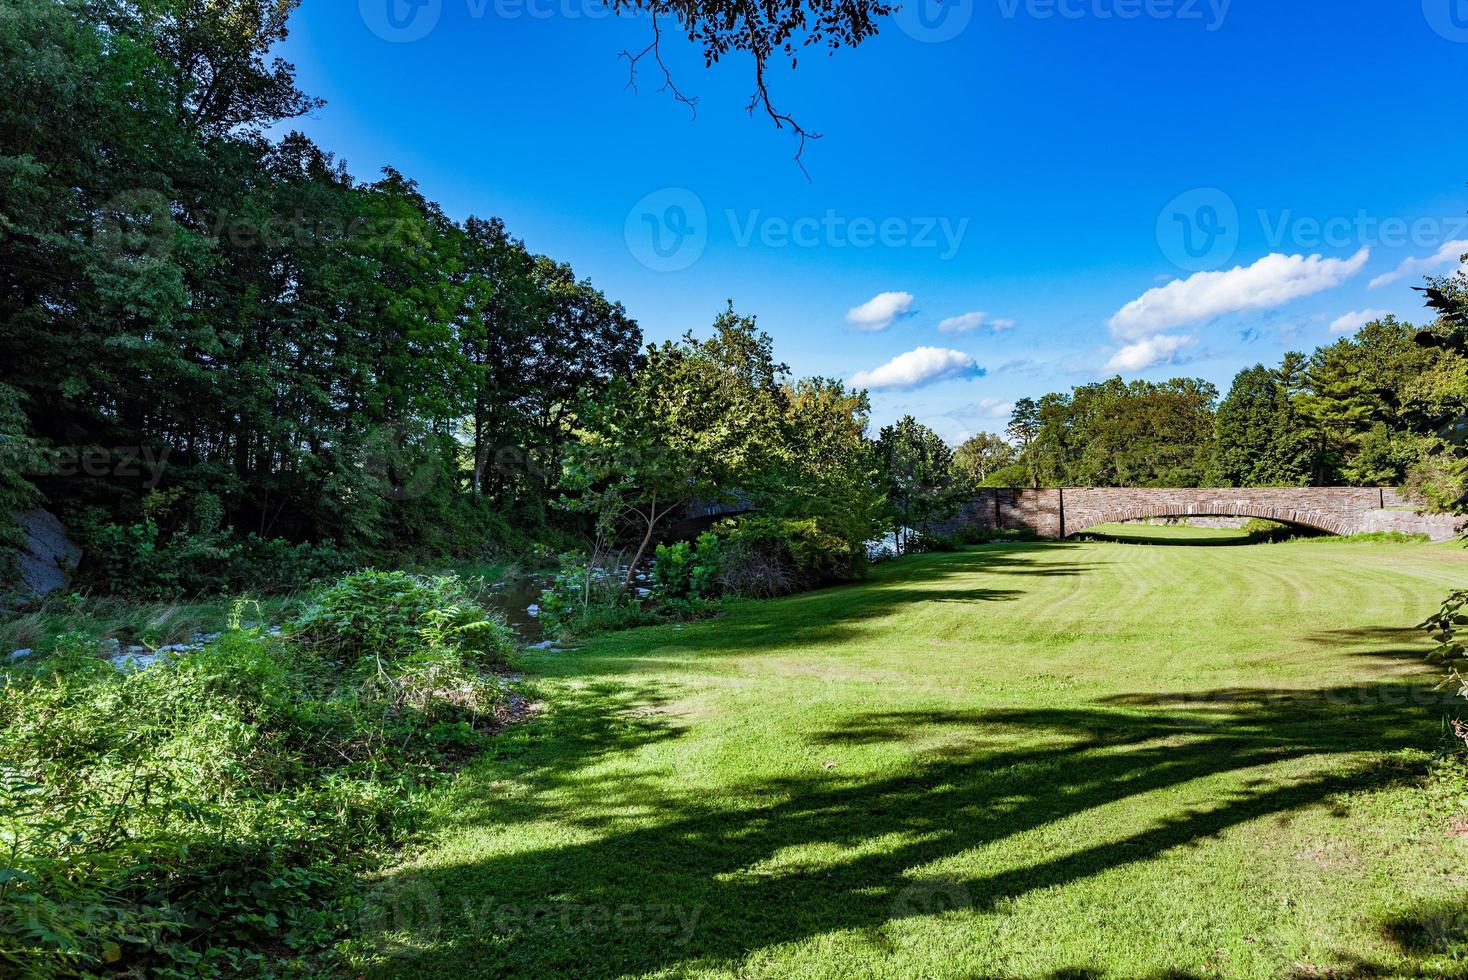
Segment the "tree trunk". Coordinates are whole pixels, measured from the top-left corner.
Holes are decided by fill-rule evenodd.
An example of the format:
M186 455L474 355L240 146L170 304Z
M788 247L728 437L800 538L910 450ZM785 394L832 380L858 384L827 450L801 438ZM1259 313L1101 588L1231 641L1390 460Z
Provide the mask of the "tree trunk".
M626 593L635 577L636 570L651 541L658 520L656 495L654 495L651 502L647 516L647 530L630 564L622 586L622 594Z

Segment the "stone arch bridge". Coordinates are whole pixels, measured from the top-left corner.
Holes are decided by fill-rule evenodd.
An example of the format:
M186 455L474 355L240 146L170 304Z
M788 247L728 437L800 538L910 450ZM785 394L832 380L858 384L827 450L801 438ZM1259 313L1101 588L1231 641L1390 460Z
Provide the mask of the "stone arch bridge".
M1421 513L1395 488L1290 487L1253 489L1231 488L1159 489L1147 488L983 489L954 519L933 530L949 535L965 528L1027 530L1048 538L1063 538L1101 524L1151 518L1200 516L1260 518L1341 535L1377 531L1397 531L1426 534L1434 540L1450 539L1462 524L1462 518Z

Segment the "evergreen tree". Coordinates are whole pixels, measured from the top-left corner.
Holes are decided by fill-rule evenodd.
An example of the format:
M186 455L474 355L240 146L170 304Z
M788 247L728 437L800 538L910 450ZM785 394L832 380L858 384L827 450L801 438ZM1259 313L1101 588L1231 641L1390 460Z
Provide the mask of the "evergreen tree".
M1256 365L1240 372L1235 378L1226 398L1220 403L1216 418L1216 438L1211 480L1215 485L1245 487L1267 485L1268 464L1277 434L1277 412L1281 383L1277 372L1262 365Z

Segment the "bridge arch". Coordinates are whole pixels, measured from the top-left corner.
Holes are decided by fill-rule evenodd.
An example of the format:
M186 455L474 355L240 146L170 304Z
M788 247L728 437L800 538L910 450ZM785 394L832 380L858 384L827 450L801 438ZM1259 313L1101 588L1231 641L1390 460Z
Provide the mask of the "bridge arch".
M1168 518L1209 517L1258 518L1290 526L1305 528L1333 535L1352 534L1352 526L1338 514L1241 502L1231 506L1216 506L1200 509L1170 504L1134 505L1109 511L1091 512L1067 517L1064 524L1064 537L1070 537L1102 525L1140 520Z
M1462 531L1463 518L1418 513L1398 489L1381 487L1183 488L982 488L954 518L928 530L941 536L969 529L983 531L1022 530L1047 538L1065 538L1105 523L1154 518L1179 518L1196 516L1258 518L1338 535L1391 530L1425 534L1434 540L1447 540Z

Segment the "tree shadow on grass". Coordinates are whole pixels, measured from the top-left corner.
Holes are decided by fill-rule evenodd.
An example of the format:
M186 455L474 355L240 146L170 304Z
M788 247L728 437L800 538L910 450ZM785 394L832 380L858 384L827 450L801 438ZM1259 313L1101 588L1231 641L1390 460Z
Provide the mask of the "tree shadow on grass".
M872 636L878 629L873 622L922 604L972 604L1013 601L1024 596L1024 579L1082 576L1100 566L1096 563L1053 559L1077 547L1061 541L982 546L952 553L915 556L875 567L871 579L773 600L753 600L735 606L732 613L718 621L690 624L686 628L654 627L623 632L597 641L599 667L609 673L647 668L676 649L678 657L736 655L742 657L818 645L835 645ZM558 670L554 657L542 661L550 672ZM986 575L994 575L993 585L986 582Z
M1436 645L1424 630L1416 627L1352 627L1321 630L1306 636L1309 642L1354 656L1398 660L1409 660L1424 664L1426 656Z
M1325 974L1312 967L1297 967L1287 974L1287 980L1305 980L1310 977L1333 976L1353 978L1419 978L1423 980L1468 980L1468 898L1452 902L1430 902L1414 904L1380 923L1381 935L1400 951L1409 966L1381 963L1361 957L1349 951L1336 952L1335 959L1339 965L1333 973Z
M379 893L381 976L604 976L744 967L753 952L843 929L862 932L876 957L891 945L890 924L951 911L992 913L1015 898L1153 859L1250 821L1327 803L1333 796L1417 778L1422 767L1384 756L1404 744L1420 744L1434 730L1432 711L1411 698L1381 698L1378 685L1277 698L1271 692L1232 690L1202 697L1144 693L1073 709L870 712L808 737L835 756L834 770L732 786L716 795L669 797L665 783L608 777L596 764L603 755L677 735L675 726L650 714L624 730L605 710L548 731L524 758L485 763L473 785L483 789L498 771L516 791L468 800L445 820L485 833L526 820L545 822L532 844L512 843L399 874ZM1021 865L999 863L959 876L933 876L932 863L977 853L1012 836L1195 780L1221 781L1206 805L1164 809L1153 819L1124 818L1104 840L1079 836L1065 852L1041 849ZM842 775L840 748L908 740L915 730L944 736L946 750L913 757L901 774ZM598 798L615 793L601 818L566 828L568 798ZM1313 767L1268 768L1311 757ZM626 808L637 819L617 819L614 808Z

